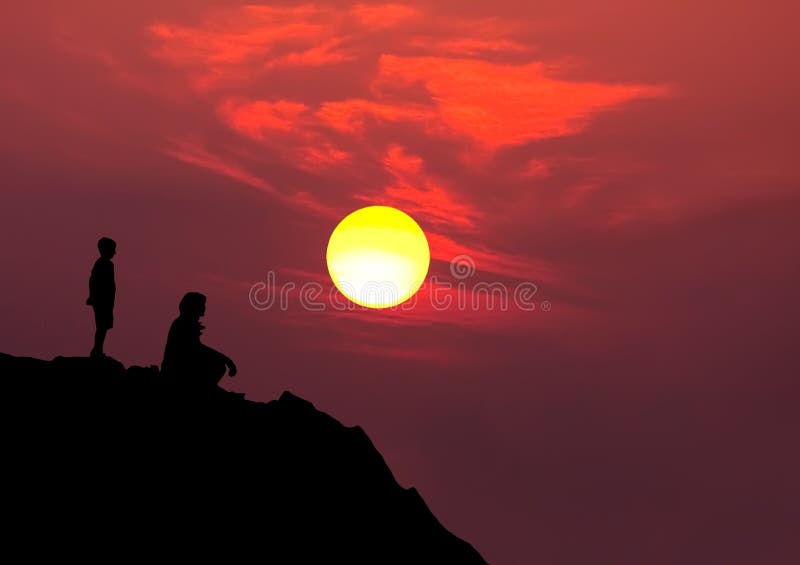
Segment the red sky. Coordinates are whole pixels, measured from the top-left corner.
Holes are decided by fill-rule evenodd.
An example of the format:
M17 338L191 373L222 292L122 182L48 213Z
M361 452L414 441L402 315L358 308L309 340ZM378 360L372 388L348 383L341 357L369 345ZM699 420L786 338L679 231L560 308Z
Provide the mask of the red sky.
M99 235L118 240L116 324L106 350L127 364L159 363L167 330L185 290L207 293L206 340L236 359L241 374L227 385L265 402L288 388L349 425L363 425L404 486L417 486L444 525L476 546L491 564L795 564L798 560L797 354L796 341L800 191L796 8L791 2L587 1L272 4L165 0L157 2L34 2L0 8L0 163L1 351L24 356L84 355L91 346L92 320L83 302ZM324 252L331 229L348 212L371 203L394 205L413 215L430 237L433 275L453 283L447 263L456 255L470 255L478 271L465 282L536 283L535 311L433 310L424 289L414 310L398 312L315 312L302 309L292 293L288 309L255 310L247 292L272 269L280 282L320 281L329 289Z

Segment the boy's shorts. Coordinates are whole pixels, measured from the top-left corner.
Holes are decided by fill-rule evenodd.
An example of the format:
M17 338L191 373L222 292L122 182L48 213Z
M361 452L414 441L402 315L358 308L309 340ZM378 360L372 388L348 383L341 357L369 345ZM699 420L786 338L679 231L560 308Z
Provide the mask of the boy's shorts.
M113 326L113 308L93 306L95 318L96 326L97 329L111 329Z

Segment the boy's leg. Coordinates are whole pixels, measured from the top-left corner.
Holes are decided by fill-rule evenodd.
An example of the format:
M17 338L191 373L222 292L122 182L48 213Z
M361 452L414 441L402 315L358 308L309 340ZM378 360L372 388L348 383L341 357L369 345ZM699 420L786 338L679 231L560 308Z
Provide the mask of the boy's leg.
M101 357L104 355L103 351L104 343L108 329L113 328L113 311L111 308L95 306L93 307L95 316L96 328L94 343L94 347L90 355Z
M201 370L203 374L202 381L209 386L217 386L224 376L227 368L224 361L224 356L212 348L204 345L202 347L202 360L200 364Z
M94 346L91 352L90 356L103 356L104 341L108 330L104 328L99 328L99 326L96 330L94 340Z

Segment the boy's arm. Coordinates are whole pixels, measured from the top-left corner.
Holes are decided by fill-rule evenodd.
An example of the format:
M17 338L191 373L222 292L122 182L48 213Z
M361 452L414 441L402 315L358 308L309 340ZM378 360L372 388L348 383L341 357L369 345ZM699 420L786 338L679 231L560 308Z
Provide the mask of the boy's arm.
M234 377L237 372L237 368L235 364L232 359L221 353L224 362L228 369L228 373L230 377Z
M96 285L96 275L95 277L96 264L92 269L90 274L88 286L89 286L89 295L86 301L87 306L93 304L96 293L95 289Z

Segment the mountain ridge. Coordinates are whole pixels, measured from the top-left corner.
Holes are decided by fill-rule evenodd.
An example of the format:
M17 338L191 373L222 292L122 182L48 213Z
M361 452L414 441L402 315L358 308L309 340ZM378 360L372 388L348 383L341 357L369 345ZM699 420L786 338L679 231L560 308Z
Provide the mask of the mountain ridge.
M257 555L273 563L391 563L486 564L477 550L442 527L415 488L403 489L366 433L360 426L348 427L287 390L277 399L263 404L226 391L184 391L165 382L156 367L126 367L111 358L56 357L51 361L0 354L0 374L6 387L3 397L3 449L8 473L2 483L6 524L10 518L14 540L57 539L84 557L96 549L99 539L123 555L221 556L237 562ZM83 539L87 531L93 534L94 542Z

